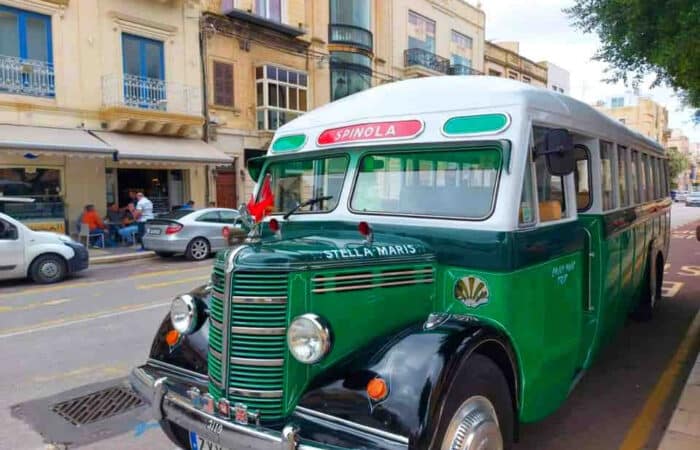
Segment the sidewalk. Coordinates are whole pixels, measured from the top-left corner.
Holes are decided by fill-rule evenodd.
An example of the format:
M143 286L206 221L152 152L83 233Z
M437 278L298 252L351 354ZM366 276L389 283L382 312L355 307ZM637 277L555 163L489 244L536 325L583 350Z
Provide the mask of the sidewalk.
M152 251L141 251L139 246L129 246L123 247L119 247L95 248L91 247L88 249L90 257L90 264L104 264L139 259L151 258L155 257L155 253Z
M691 370L690 374L672 417L668 427L660 444L659 450L695 450L700 449L700 356L699 354L694 366Z

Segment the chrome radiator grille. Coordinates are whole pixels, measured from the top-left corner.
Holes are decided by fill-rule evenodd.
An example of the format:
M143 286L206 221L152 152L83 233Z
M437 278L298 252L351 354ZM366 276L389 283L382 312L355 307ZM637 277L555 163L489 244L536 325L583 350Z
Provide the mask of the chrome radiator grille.
M283 406L284 356L286 352L286 338L288 279L287 273L254 272L232 272L229 292L225 292L225 282L218 289L215 283L210 309L210 341L209 364L210 390L216 399L225 396L232 404L243 403L252 411L258 411L263 420L283 417Z

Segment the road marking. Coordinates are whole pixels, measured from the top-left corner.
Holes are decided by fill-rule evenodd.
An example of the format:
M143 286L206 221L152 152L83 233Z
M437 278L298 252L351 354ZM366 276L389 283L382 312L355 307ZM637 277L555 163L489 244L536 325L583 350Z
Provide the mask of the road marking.
M193 277L185 278L177 280L146 284L137 285L137 289L141 290L148 289L165 287L173 285L188 283L195 281L206 282L206 279L201 276L196 276L198 277Z
M91 378L94 378L94 374L99 373L111 376L116 375L122 375L128 372L129 368L126 366L111 366L99 365L97 366L85 367L66 372L56 373L48 375L40 375L32 378L31 383L43 383L61 380L69 378L78 377L82 375L90 375Z
M670 395L676 381L688 359L694 356L694 350L700 340L700 311L698 311L675 353L643 406L642 410L633 423L620 447L620 450L637 450L643 448L647 441L657 419Z
M663 281L662 288L662 297L667 298L671 298L678 294L684 284L683 282Z
M0 313L23 311L30 310L46 306L53 306L63 304L74 300L69 298L64 298L38 303L34 303L26 305L10 306L0 306Z
M175 269L144 273L116 279L89 281L70 283L65 283L48 287L23 289L19 291L4 294L0 294L0 299L2 299L19 296L24 296L39 293L52 292L67 289L93 286L118 282L120 283L129 280L157 277L161 276L199 271L203 271L207 274L211 272L211 267L206 266L188 269Z
M78 324L100 319L108 318L161 307L172 304L168 301L154 304L143 304L129 305L114 309L93 313L85 314L63 319L48 321L25 327L20 327L0 330L0 339L29 334L36 332Z

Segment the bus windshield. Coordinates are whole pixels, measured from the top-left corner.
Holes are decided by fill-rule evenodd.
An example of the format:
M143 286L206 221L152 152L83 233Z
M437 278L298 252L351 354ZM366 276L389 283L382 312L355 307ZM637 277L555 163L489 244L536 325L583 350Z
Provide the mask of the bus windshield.
M325 212L334 209L338 202L349 160L346 155L304 160L295 160L271 162L267 167L265 173L271 176L271 185L274 195L274 204L273 213L279 213L289 211L299 204L314 198L330 196L331 198L311 205L307 211L299 211L299 213L312 211L317 212Z
M366 155L361 161L350 207L357 212L379 213L403 215L459 218L475 220L485 219L491 214L502 162L501 151L494 147L468 148L426 152L398 152Z

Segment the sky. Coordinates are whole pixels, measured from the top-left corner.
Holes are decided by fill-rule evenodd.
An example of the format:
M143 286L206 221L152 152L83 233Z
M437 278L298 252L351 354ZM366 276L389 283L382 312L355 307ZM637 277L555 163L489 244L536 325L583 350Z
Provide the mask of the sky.
M535 61L547 60L569 71L571 75L571 95L576 98L591 103L611 95L623 93L632 89L621 84L611 84L604 82L606 64L591 60L599 45L597 36L584 33L570 25L571 21L562 10L573 4L573 0L481 0L481 6L486 15L486 39L496 41L520 41L520 54ZM691 119L691 109L681 109L680 102L671 88L665 87L650 88L652 78L640 85L640 95L646 95L668 108L670 128L681 128L692 142L700 142L700 126L694 126ZM468 0L473 4L477 4L478 0Z

